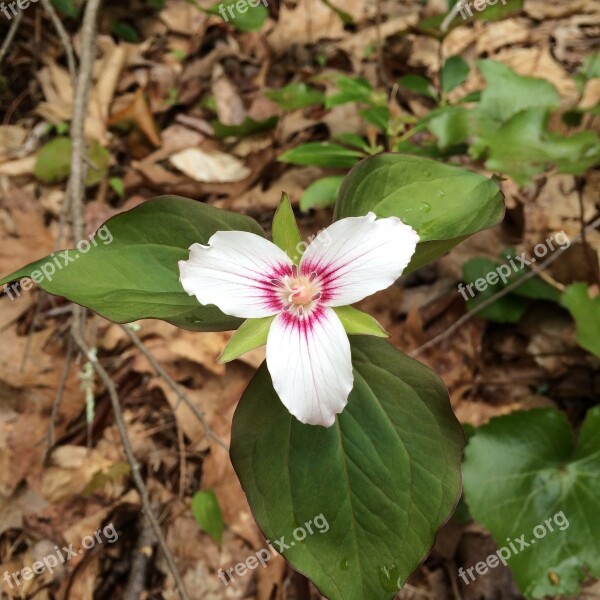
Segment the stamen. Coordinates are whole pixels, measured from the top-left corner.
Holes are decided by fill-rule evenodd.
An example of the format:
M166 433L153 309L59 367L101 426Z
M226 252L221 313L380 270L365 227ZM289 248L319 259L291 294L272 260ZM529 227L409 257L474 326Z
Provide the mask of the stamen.
M298 308L297 312L298 316L303 316L304 312L304 309L302 305L301 304Z
M317 273L313 271L310 275L309 278L309 282L313 282L317 277Z
M279 279L272 279L271 282L273 285L279 288L285 288L285 285L283 281Z
M313 296L311 300L314 301L321 299L322 294L320 293L322 292L319 292Z
M293 266L292 264L292 276L295 280L298 276L298 266L294 264Z
M292 304L290 303L283 306L284 311L285 310L290 310L290 309L292 306Z

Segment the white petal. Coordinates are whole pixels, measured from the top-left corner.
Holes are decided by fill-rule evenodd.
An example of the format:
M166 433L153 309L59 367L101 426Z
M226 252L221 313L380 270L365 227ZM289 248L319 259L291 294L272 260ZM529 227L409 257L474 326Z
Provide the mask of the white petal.
M241 318L259 318L275 314L281 309L281 302L271 282L275 278L290 274L292 262L285 252L266 239L252 233L235 231L219 231L211 237L207 246L195 243L190 249L190 259L179 263L181 283L188 294L195 295L202 305L214 304L225 314Z
M270 329L267 344L267 364L275 389L286 408L300 421L307 424L329 427L335 423L335 418L344 408L353 385L353 376L349 341L340 320L331 308L319 307L310 316L298 317L285 312L277 316Z
M393 284L398 278L409 263L415 251L420 236L411 228L396 217L376 219L376 215L371 212L367 216L346 218L336 222L319 234L304 253L301 264L302 274L317 272L323 284L323 294L322 301L327 305L336 307L354 303Z

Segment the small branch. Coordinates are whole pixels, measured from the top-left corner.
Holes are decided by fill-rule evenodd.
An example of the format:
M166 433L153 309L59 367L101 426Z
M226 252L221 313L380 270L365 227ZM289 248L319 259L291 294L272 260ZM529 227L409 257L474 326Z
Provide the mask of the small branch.
M23 11L19 11L16 16L2 45L0 48L0 64L1 64L11 45L16 34L20 24L23 17Z
M149 495L140 471L140 467L137 461L128 435L116 387L109 374L100 363L95 354L74 328L71 333L76 344L91 364L108 392L113 409L115 420L125 451L126 456L131 468L132 477L141 497L144 512L150 523L169 567L182 600L190 600L172 554L169 549L159 523L153 512Z
M185 403L195 415L202 425L207 436L223 447L229 453L229 449L225 442L215 435L206 420L205 414L196 407L181 389L181 388L172 378L158 362L141 340L129 327L123 325L121 326L132 342L146 358L159 376L163 378L175 393L180 401Z
M540 265L531 270L515 281L477 306L471 311L467 313L442 333L436 336L421 346L409 353L409 356L415 357L434 346L454 333L479 313L491 305L498 300L504 297L527 281L538 275L558 259L570 246L574 242L580 241L587 232L600 226L600 218L596 218L589 226L585 227L579 235L571 241L570 245L557 251Z
M88 0L85 11L81 31L81 43L80 66L74 92L73 109L71 128L72 151L71 156L71 172L67 187L67 197L71 215L73 240L75 244L84 238L85 226L84 210L85 190L85 182L87 170L86 155L85 126L96 51L96 22L101 0ZM84 308L76 305L73 311L73 332L83 339L84 335L86 312Z
M440 29L442 32L446 32L449 27L454 19L462 9L466 3L466 0L458 0L454 6L450 11L441 24Z
M70 335L67 342L67 353L59 385L52 408L47 436L47 444L43 459L44 464L46 462L55 444L55 426L59 408L61 403L73 358L73 341Z
M149 564L151 560L154 548L157 544L157 540L151 524L145 514L141 521L141 532L137 543L128 581L127 586L123 594L123 600L139 600L142 596L145 586L146 578Z
M40 0L43 7L53 24L59 37L65 51L69 73L70 73L72 86L73 90L75 90L77 74L76 65L75 54L67 32L62 23L58 14L50 2L50 0Z

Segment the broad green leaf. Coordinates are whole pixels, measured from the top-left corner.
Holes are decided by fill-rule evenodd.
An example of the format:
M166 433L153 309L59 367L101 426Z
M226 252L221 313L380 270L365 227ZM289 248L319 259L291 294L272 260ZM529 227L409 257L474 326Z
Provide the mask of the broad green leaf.
M373 92L372 86L367 80L360 78L352 78L345 76L340 76L335 80L340 92L327 97L325 107L330 108L340 105L353 102L360 102L371 103Z
M575 321L577 326L576 337L579 344L600 359L600 297L590 298L588 288L585 283L580 282L571 285L564 292L561 299L561 304L568 309Z
M580 73L582 73L586 80L596 78L600 78L600 51L596 51L584 57Z
M501 63L490 60L478 60L477 65L487 82L487 88L482 92L478 110L480 115L498 124L506 122L512 117L521 111L532 108L539 108L550 109L559 107L560 100L555 87L549 82L543 79L519 75L509 67Z
M231 458L259 525L269 540L283 540L290 547L282 553L295 569L308 576L329 600L392 600L397 590L426 556L434 540L435 532L451 513L460 495L459 466L463 443L463 432L451 410L447 390L439 378L428 368L398 351L384 340L366 336L352 337L355 382L347 406L331 428L303 425L288 413L273 389L267 368L263 365L244 394L233 419Z
M313 208L322 208L334 206L342 183L345 176L330 176L318 180L309 186L303 194L300 203L300 209L305 212Z
M83 3L79 1L71 0L52 0L52 3L56 8L67 16L75 19L79 17Z
M204 531L220 546L222 542L222 537L225 526L222 511L214 490L210 489L196 493L192 499L192 512L197 522Z
M275 116L267 119L258 121L248 117L240 125L226 125L215 120L211 124L213 128L215 136L220 139L231 137L244 137L270 130L276 127L279 120L279 118Z
M529 597L537 598L576 594L585 570L595 577L600 577L600 436L600 407L595 407L588 412L577 441L564 414L554 409L540 409L498 417L476 431L467 448L463 471L465 497L474 518L493 534L522 592ZM510 540L519 553L511 551ZM523 548L519 538L528 545Z
M376 127L386 134L389 128L390 116L390 112L388 106L377 106L360 110L360 115L370 124Z
M499 128L478 137L476 144L477 151L484 149L487 156L486 167L490 170L508 174L518 183L525 184L534 176L545 171L548 165L555 163L561 173L581 174L591 167L600 163L600 139L590 131L581 132L569 137L547 132L547 112L542 109L530 109L517 114Z
M262 346L266 345L269 331L272 323L276 315L257 319L249 319L243 323L240 327L234 334L219 358L218 362L225 363L233 361L248 352Z
M269 17L268 4L268 0L246 0L240 3L239 0L223 0L218 2L206 11L211 14L218 15L226 22L235 28L243 32L256 31L260 30ZM239 10L240 5L244 10Z
M185 292L179 280L178 261L189 259L189 247L195 243L206 244L215 232L225 230L241 230L264 236L264 232L253 219L187 199L174 196L165 196L145 202L132 210L113 217L100 228L91 242L79 244L80 248L54 254L36 261L1 280L0 285L29 276L46 291L87 307L110 320L122 323L135 321L144 318L158 318L187 329L202 331L220 331L234 329L241 325L241 320L222 314L215 306L204 306Z
M70 137L58 137L45 144L38 153L34 170L34 176L45 183L55 183L66 180L70 174L72 145ZM110 153L97 142L93 141L87 144L87 153L91 164L87 167L86 185L91 187L98 184L107 174L110 161Z
M364 153L353 150L340 145L326 142L313 142L298 146L286 152L279 157L280 161L298 165L309 166L318 166L332 168L348 169L352 167L365 156Z
M366 139L362 136L358 134L352 133L344 133L337 136L335 140L340 142L345 145L363 152L363 153L367 154L371 152L371 147Z
M335 307L334 310L342 323L347 334L352 335L368 335L386 338L390 336L379 323L370 315L351 306Z
M440 111L439 114L428 120L427 125L428 129L438 138L438 148L445 149L465 143L471 131L471 111L462 107L456 106L449 106Z
M402 77L398 80L398 86L408 89L412 91L435 99L437 96L435 89L430 81L424 77L419 75L410 74Z
M335 219L365 215L371 211L381 217L397 216L416 230L421 239L414 257L405 272L410 272L434 260L477 231L493 226L502 219L504 212L503 197L496 182L476 173L421 157L401 154L382 154L365 159L349 173L341 187L335 211Z
M294 110L316 105L323 104L325 100L325 96L322 92L303 83L292 83L280 89L265 90L264 95L272 100L285 110Z
M466 79L470 71L470 68L468 64L462 57L456 55L448 58L444 64L441 73L442 88L445 93L449 93L463 83Z
M273 221L272 232L273 242L280 248L285 251L292 261L297 264L302 255L302 239L293 211L288 195L284 193L276 212Z

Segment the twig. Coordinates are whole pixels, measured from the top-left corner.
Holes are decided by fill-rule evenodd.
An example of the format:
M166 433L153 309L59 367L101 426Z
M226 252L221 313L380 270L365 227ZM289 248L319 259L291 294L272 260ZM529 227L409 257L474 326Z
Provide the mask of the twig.
M77 73L76 68L75 54L67 32L62 23L58 14L52 5L49 0L41 0L41 3L45 11L48 15L53 24L60 39L66 54L67 64L70 75L73 90L75 90Z
M16 34L20 24L23 17L23 12L19 11L16 16L2 45L0 48L0 64L1 64L11 45Z
M439 29L443 32L446 32L452 22L464 6L466 4L466 0L458 0L454 6L450 11L441 24Z
M545 270L563 254L571 245L559 249L538 267L534 268L512 283L477 306L472 310L464 315L450 327L421 346L409 353L410 356L417 356L426 350L434 346L451 335L479 313L501 298L507 295L527 281L538 275L540 271ZM580 241L586 232L597 228L600 224L600 218L597 218L578 235L570 243Z
M73 328L71 332L74 341L93 367L108 392L111 402L117 427L124 447L126 456L131 468L132 478L140 494L145 515L150 522L173 577L182 600L190 600L172 554L168 546L157 519L153 512L148 491L146 487L140 471L140 467L136 459L128 434L115 384L108 373L101 364L93 351L86 343L77 330Z
M149 563L152 557L153 550L157 543L156 537L148 518L144 515L141 525L141 532L137 543L128 581L127 586L123 594L123 600L137 600L142 597L142 592L144 591L147 572Z
M67 354L65 361L61 378L53 404L51 412L47 436L47 443L43 459L44 464L46 462L55 444L55 426L59 408L61 403L73 358L73 341L71 336L69 336L67 342Z
M122 325L122 329L126 332L132 342L146 358L159 376L162 377L176 394L180 402L184 402L192 411L203 427L207 436L211 438L229 452L228 445L215 434L207 423L205 414L196 407L181 389L181 388L158 362L141 340L129 327Z
M84 211L85 183L87 168L86 157L85 127L96 49L96 22L101 0L88 0L85 11L81 31L81 43L80 66L74 92L73 109L71 128L72 151L71 156L71 172L67 187L67 196L71 213L73 240L76 245L84 236ZM73 313L73 332L83 338L86 310L76 304Z

